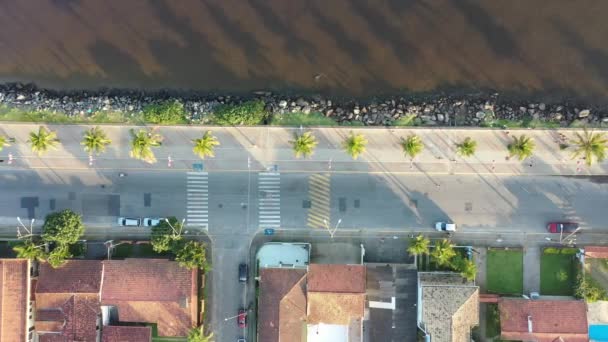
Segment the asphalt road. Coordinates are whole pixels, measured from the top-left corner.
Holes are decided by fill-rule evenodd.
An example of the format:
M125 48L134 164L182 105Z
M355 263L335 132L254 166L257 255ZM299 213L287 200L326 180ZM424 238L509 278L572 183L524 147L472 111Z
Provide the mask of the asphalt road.
M227 172L211 172L207 174L194 174L181 171L130 171L121 178L118 171L70 171L2 169L0 173L0 223L3 236L14 236L17 216L36 219L39 224L50 211L70 208L83 214L88 227L87 236L93 238L145 237L148 228L118 227L115 219L120 216L174 216L188 219L188 235L208 234L213 246L211 279L210 324L218 341L233 341L250 332L238 329L234 319L224 320L235 315L239 307L248 306L254 299L253 293L236 280L238 263L249 261L251 241L256 232L268 227L280 227L280 234L289 234L293 237L326 236L337 226L336 236L346 237L372 234L389 238L394 235L404 239L408 233L420 231L431 232L435 220L451 220L459 225L458 238L493 241L517 234L518 238L525 240L526 234L540 241L549 236L543 229L548 220L574 220L580 222L583 229L581 236L608 233L604 211L608 204L607 187L599 177L591 179L557 176L454 176L355 174Z

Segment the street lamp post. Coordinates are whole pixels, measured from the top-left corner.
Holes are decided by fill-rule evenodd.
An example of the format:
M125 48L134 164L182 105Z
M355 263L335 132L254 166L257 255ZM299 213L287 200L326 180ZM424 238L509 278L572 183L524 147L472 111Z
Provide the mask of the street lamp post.
M104 243L104 244L107 248L107 252L108 260L111 260L111 252L115 247L120 245L123 244L128 243L130 242L124 241L114 245L113 240L109 240Z
M341 223L342 219L339 219L333 229L331 229L327 220L325 219L323 219L323 221L325 225L325 227L329 233L331 238L333 239L334 237L334 235L338 228L340 223Z
M179 231L173 226L167 218L164 218L165 221L170 227L173 231L173 236L176 237L181 235L182 234L182 230L185 222L185 217L184 220L183 218L179 227ZM187 231L186 232L187 234Z
M33 236L33 225L35 221L36 220L32 218L30 222L29 228L25 226L20 217L17 217L17 220L20 226L25 230L26 234L24 236L21 232L21 230L19 226L17 226L17 236L20 240L21 239Z
M576 228L575 230L564 238L562 240L563 228L562 226L562 230L560 232L560 243L564 244L562 243L567 240L579 231L581 230L581 227Z

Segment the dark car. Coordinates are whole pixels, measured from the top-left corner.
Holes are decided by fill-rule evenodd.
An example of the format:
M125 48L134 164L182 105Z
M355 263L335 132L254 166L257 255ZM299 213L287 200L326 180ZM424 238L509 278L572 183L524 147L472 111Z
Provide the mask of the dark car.
M247 324L247 313L245 309L240 309L238 310L237 323L239 328L246 328Z
M247 282L248 280L248 265L243 263L239 265L239 272L238 270L239 277L239 281L242 282Z
M578 223L570 222L550 222L552 223L548 223L547 228L548 232L553 233L572 233L579 229L579 225Z

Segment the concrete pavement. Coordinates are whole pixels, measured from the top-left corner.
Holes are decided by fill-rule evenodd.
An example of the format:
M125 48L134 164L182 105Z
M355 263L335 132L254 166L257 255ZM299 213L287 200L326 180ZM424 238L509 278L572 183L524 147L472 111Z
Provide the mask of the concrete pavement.
M514 131L484 130L357 128L319 128L313 130L320 142L316 152L310 160L295 160L288 141L298 129L273 127L220 128L216 127L160 127L166 141L156 152L158 163L151 165L128 158L129 127L104 126L113 143L105 154L95 157L91 167L80 143L82 133L88 126L53 126L62 142L61 148L40 158L31 153L26 143L29 132L37 129L37 124L1 124L0 133L16 138L16 143L0 152L0 235L15 237L16 216L35 218L39 224L47 213L66 208L82 213L86 222L88 239L146 238L149 232L146 228L117 227L117 216L174 216L187 219L188 236L199 238L208 235L212 245L211 298L208 309L210 325L218 341L233 341L240 336L251 337L253 329L242 331L224 318L234 316L239 307L248 306L256 294L237 281L237 265L242 262L250 262L250 248L255 234L268 227L277 228L277 238L303 239L312 238L327 240L327 228L336 229L336 239L396 239L403 242L411 234L423 232L440 239L443 235L432 233L435 220L450 220L460 225L455 240L472 245L534 245L549 243L544 228L547 221L565 219L578 221L584 229L576 242L608 244L608 226L603 215L608 187L603 177L581 177L589 174L604 175L608 165L603 163L588 169L569 159L569 153L559 150L560 137L558 131L524 131L536 139L537 152L531 163L505 160L507 143ZM194 172L192 164L201 162L192 155L190 140L199 136L210 128L221 142L214 158L204 161L204 172ZM340 149L341 141L351 131L364 133L369 141L368 151L355 162ZM398 144L400 138L412 133L421 135L427 149L412 163L404 157ZM478 154L466 160L455 155L454 144L468 135L478 141ZM9 152L14 159L8 164Z
M117 126L107 125L103 128L113 142L104 154L95 157L92 167L80 143L84 131L92 126L80 125L44 125L58 133L62 146L40 158L32 153L27 143L29 132L37 130L40 125L21 123L1 123L0 134L15 138L15 143L0 152L0 158L7 164L9 152L13 158L11 167L37 169L43 168L64 169L109 169L135 170L192 169L192 163L200 162L192 152L192 139L200 137L206 130L211 130L221 143L216 149L216 157L203 161L207 171L260 171L277 165L281 172L337 172L427 174L499 174L568 175L605 174L608 169L608 161L588 168L579 160L571 160L569 150L561 150L559 144L574 136L574 130L512 130L428 128L424 129L400 128L353 128L347 127L311 128L319 143L311 159L298 159L294 156L289 142L300 129L279 127L224 127L178 126L156 127L164 137L163 145L154 150L159 163L151 165L129 158L129 128L144 128L139 126ZM523 162L513 159L508 160L506 147L514 135L525 134L535 139L536 145L534 157ZM351 132L364 134L368 140L367 151L355 162L341 148L344 138ZM424 151L412 162L404 156L399 144L400 139L414 133L421 137L425 145ZM457 156L455 144L466 137L470 137L478 142L477 153L469 159Z

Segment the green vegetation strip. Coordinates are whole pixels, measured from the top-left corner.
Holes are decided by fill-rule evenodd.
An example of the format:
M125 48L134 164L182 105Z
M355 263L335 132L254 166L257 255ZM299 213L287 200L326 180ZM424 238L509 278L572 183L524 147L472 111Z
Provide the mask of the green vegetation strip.
M523 294L523 253L519 250L490 249L487 253L487 269L486 282L488 291L493 293L506 294Z
M570 254L557 254L543 253L541 256L541 266L540 283L541 295L551 295L572 296L574 293L574 288L576 281L576 259L574 255Z
M498 308L498 304L487 304L486 311L486 338L493 338L500 335L500 316Z

